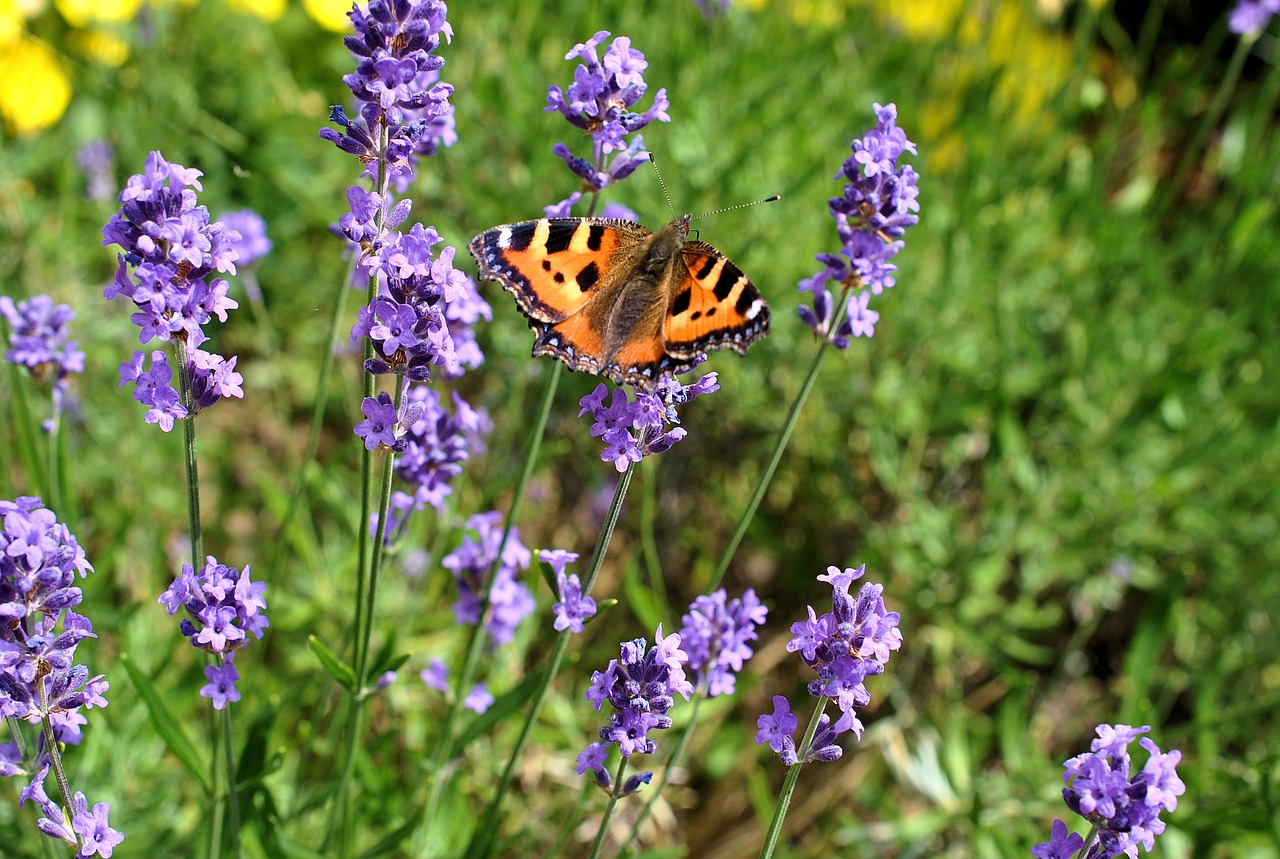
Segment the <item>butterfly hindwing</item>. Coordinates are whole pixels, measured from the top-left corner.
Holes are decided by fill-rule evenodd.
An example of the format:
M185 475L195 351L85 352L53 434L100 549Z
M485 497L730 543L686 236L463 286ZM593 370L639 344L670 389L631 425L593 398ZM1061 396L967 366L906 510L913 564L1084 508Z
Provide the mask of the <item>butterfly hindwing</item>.
M595 298L618 252L643 241L651 232L634 222L600 218L546 218L490 228L472 240L468 248L478 262L480 279L496 280L514 295L522 312L532 320L547 323L558 323L580 311Z
M736 265L710 245L697 241L689 241L683 247L684 275L673 287L664 328L665 350L674 357L689 359L709 349L731 348L743 355L749 345L767 334L770 320L769 308L759 291Z

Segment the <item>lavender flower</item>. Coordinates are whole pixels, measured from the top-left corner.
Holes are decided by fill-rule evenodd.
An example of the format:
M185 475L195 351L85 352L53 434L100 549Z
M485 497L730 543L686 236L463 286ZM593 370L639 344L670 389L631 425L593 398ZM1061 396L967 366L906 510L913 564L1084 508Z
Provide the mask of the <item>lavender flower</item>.
M232 246L238 255L237 262L240 266L248 266L271 251L273 245L266 232L266 224L262 217L251 209L242 209L223 213L220 220L228 229L239 234L240 238L232 242Z
M798 309L801 319L821 337L842 350L848 347L851 337L871 337L880 314L867 308L872 294L878 295L895 284L896 265L889 262L904 246L901 240L906 228L918 222L918 176L910 165L898 167L897 160L905 152L916 153L916 147L896 125L896 105L874 105L878 124L862 138L853 140L853 155L845 161L836 178L848 179L841 196L830 199L829 206L842 246L839 252L818 254L817 260L825 266L812 277L800 281L799 289L812 295L813 307L801 305ZM836 298L829 286L840 288Z
M70 610L82 602L82 591L73 585L77 574L83 579L93 570L73 535L37 497L19 497L15 502L0 500L0 690L0 717L50 723L58 743L78 744L86 720L79 710L107 706L104 695L110 684L100 675L90 678L86 667L73 664L78 643L87 638L95 638L89 619ZM34 798L44 814L37 824L44 833L81 847L77 856L108 856L124 836L108 826L108 805L100 802L90 811L83 793L73 795L70 821L67 813L47 796L42 786L52 763L41 732L34 763L39 769L20 795L20 804ZM0 776L23 773L17 747L0 747Z
M453 395L454 409L452 413L442 405L440 393L422 385L411 385L408 392L406 412L417 419L407 425L403 439L404 447L395 463L396 476L410 488L408 492L397 490L391 504L403 516L409 511L429 506L439 509L452 491L451 480L463 471L461 464L470 458L472 451L493 426L485 413L474 410L455 391Z
M463 701L464 708L471 710L478 714L482 714L492 705L495 699L482 682L474 685Z
M349 119L341 107L334 108L329 119L343 129L342 133L326 128L319 133L344 151L359 157L367 167L366 176L374 177L378 163L384 163L401 194L413 179L418 156L434 154L441 145L448 146L457 140L449 98L454 88L438 79L444 60L434 54L442 39L451 40L453 31L446 20L447 6L438 0L371 0L366 11L355 5L349 14L357 34L344 38L344 44L359 59L356 71L343 77L356 99L359 119ZM383 149L384 131L387 142Z
M726 591L722 588L709 595L696 597L682 620L681 641L689 656L689 664L696 686L710 697L734 693L737 674L754 652L748 643L758 638L756 628L765 622L769 610L759 602L753 589L747 589L741 597L728 601Z
M1124 855L1137 858L1139 844L1150 853L1156 836L1164 831L1166 825L1158 817L1162 810L1173 811L1185 788L1175 769L1182 755L1176 750L1164 754L1151 739L1143 737L1138 742L1150 754L1141 772L1131 775L1132 765L1127 746L1151 728L1103 724L1096 727L1097 738L1091 744L1091 752L1074 757L1064 762L1064 801L1072 811L1082 816L1095 827L1089 842L1075 846L1077 851L1084 847L1086 859ZM1074 854L1066 851L1073 841L1058 834L1065 831L1065 824L1055 820L1053 837L1049 843L1037 846L1035 855L1064 858Z
M845 733L852 730L859 739L863 729L854 709L870 703L870 695L863 682L866 677L881 674L892 652L901 648L902 637L898 627L899 613L887 611L882 596L883 586L865 583L855 598L848 592L852 583L864 575L865 566L843 570L831 565L827 573L817 577L832 586L833 611L819 615L809 606L807 620L791 625L793 637L786 647L789 652L797 652L818 676L808 684L808 692L815 697L834 699L842 714L833 724L824 715L810 748L797 752L793 740L783 743L779 733L780 729L778 704L775 698L775 717L767 733L762 718L757 743L767 742L786 761L836 760L842 752L835 741ZM790 713L790 704L781 712Z
M647 63L642 52L632 49L629 37L618 36L600 58L597 48L611 35L608 31L599 31L588 42L577 44L564 58L568 60L579 59L574 75L574 82L566 92L555 86L549 86L547 112L558 112L574 126L592 136L593 148L591 160L575 156L565 143L556 143L552 150L582 182L583 191L596 192L628 176L649 158L639 134L628 141L628 135L634 134L654 120L671 121L666 111L669 105L665 89L659 89L650 108L642 114L631 110L645 94L647 86L642 75Z
M664 636L660 624L655 634L655 644L651 649L643 637L624 642L620 645L620 659L611 660L606 670L593 672L591 684L584 697L599 711L607 701L614 709L606 725L599 730L600 739L606 744L616 744L623 756L629 757L634 754L652 754L656 749L656 742L648 737L649 731L671 728L672 720L667 715L678 693L688 700L695 689L687 679L683 668L688 664L688 656L680 647L680 634Z
M249 565L240 571L219 563L213 556L209 556L198 575L191 564L183 564L181 573L158 599L172 617L184 606L189 616L180 621L180 630L193 646L218 656L219 664L212 673L206 670L208 685L201 690L201 695L212 699L215 709L221 709L229 702L240 699L233 686L239 675L231 664L238 649L248 644L250 634L260 640L269 624L265 611L265 583L251 581Z
M486 582L503 539L502 516L497 510L469 517L466 527L468 532L459 548L442 559L442 565L453 573L458 583L459 597L452 607L458 623L476 624L481 622L482 601ZM516 578L519 571L528 568L532 553L518 540L518 528L511 527L489 594L487 610L483 613L485 630L494 645L506 644L512 640L516 626L534 610L535 603L527 587Z
M1239 0L1229 17L1229 29L1233 32L1239 34L1261 34L1268 24L1272 16L1280 12L1280 0Z
M9 296L0 296L0 315L7 320L11 330L9 337L10 349L5 352L5 358L12 363L26 367L34 378L43 383L51 384L53 404L52 414L45 429L51 432L61 412L71 373L84 371L84 353L78 350L76 341L68 341L69 331L67 325L76 315L69 305L55 304L49 296L37 295L15 304Z
M579 634L583 632L585 621L596 614L597 608L596 602L589 596L583 594L580 579L575 573L566 575L565 570L568 564L578 560L579 554L562 550L540 550L538 554L539 560L551 566L556 582L557 595L560 601L553 605L553 612L555 616L554 627L558 632L570 628L574 634Z
M19 497L15 502L0 500L0 615L0 717L12 717L33 722L74 712L83 706L90 709L107 705L103 693L110 687L101 674L91 679L85 666L72 664L79 641L95 637L89 619L70 610L84 599L81 589L73 585L77 574L82 578L93 571L76 539L36 497Z
M588 395L581 399L579 417L590 414L594 420L590 433L604 442L606 446L600 457L604 462L612 462L619 473L625 472L631 463L638 462L645 456L664 452L685 437L686 432L680 425L676 407L699 396L719 390L717 373L711 372L691 385L683 385L670 375L660 377L653 394L637 393L633 402L623 388L614 388L607 406L605 402L610 387L602 382ZM689 369L706 360L703 354Z
M1076 833L1070 833L1062 820L1055 819L1052 828L1050 841L1035 846L1032 851L1032 855L1038 859L1069 859L1077 854L1086 842L1083 837Z
M428 668L422 670L419 675L425 685L448 695L448 669L443 661L437 658L432 660Z
M181 403L177 390L154 374L141 375L141 353L136 353L132 362L121 365L122 381L135 381L135 399L151 407L147 419L169 432L175 419L194 414L227 397L243 397L240 374L234 372L235 360L198 349L208 339L203 327L215 317L225 323L228 311L239 305L227 295L228 283L224 278L207 279L214 271L234 274L240 234L217 221L211 222L206 207L196 205L195 190L202 190L199 179L201 171L166 162L155 150L148 156L143 174L133 175L120 195L121 211L113 215L103 231L103 245L115 244L123 248L115 278L103 294L109 300L122 295L133 301L137 311L131 318L140 329L139 341L144 344L154 339L179 341L187 364L179 369L190 381L191 403ZM172 393L155 391L153 384Z

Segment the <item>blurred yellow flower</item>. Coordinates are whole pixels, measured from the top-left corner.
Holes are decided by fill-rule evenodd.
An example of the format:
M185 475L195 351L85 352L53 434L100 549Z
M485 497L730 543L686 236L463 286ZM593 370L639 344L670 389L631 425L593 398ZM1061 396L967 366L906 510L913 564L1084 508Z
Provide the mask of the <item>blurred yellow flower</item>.
M252 15L266 21L276 21L282 17L286 8L286 0L229 0L229 6L234 10ZM348 11L351 5L349 2L346 6Z
M55 0L55 7L66 22L76 27L85 28L94 23L121 22L131 20L136 14L143 0Z
M24 38L19 38L0 49L0 116L6 128L17 135L27 135L51 126L62 116L70 99L71 89L66 73L56 56L43 45Z
M333 32L344 33L352 32L353 28L348 15L352 7L352 0L302 0L303 7L307 14L325 29Z
M121 66L129 56L129 44L110 31L96 29L72 31L68 37L70 43L78 53L104 65L115 67Z

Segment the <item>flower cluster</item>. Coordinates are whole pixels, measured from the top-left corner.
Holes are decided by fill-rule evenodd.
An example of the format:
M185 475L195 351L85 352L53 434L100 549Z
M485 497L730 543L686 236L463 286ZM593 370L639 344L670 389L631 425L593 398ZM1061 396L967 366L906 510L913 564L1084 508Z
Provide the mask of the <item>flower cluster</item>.
M1233 32L1239 34L1260 34L1265 28L1273 15L1280 13L1280 0L1239 0L1229 17L1229 29Z
M737 674L754 653L749 643L759 638L756 629L767 619L768 609L759 602L754 590L748 588L741 597L728 601L726 591L722 588L709 595L701 595L695 599L682 619L681 641L689 656L689 664L696 687L706 690L708 697L734 694Z
M552 149L581 180L583 191L597 192L612 183L625 178L649 158L639 134L628 141L627 137L656 120L671 121L666 111L669 106L665 89L659 89L650 108L642 114L631 110L646 92L647 85L642 75L647 64L642 52L633 49L629 37L620 36L614 39L601 59L597 49L611 34L601 30L586 42L577 45L565 55L567 60L579 59L582 63L575 68L574 82L565 92L556 86L549 86L547 112L560 112L571 124L592 137L593 149L591 160L575 156L565 142L557 143ZM575 197L565 203L571 205Z
M606 406L609 388L603 381L589 394L581 399L579 417L589 414L594 421L589 434L602 440L606 446L600 457L604 462L612 462L619 473L625 472L630 465L648 455L662 453L684 438L687 433L679 424L677 407L699 396L719 390L717 373L711 372L691 385L684 385L669 375L660 378L653 393L636 393L636 400L631 400L624 388L614 388Z
M9 296L0 296L0 313L8 322L11 329L9 337L10 347L5 353L5 358L12 363L26 367L38 381L52 384L53 410L51 421L56 419L61 410L70 373L84 371L84 353L77 349L77 341L68 341L69 332L67 325L76 315L69 305L55 304L49 296L37 295L15 304ZM51 429L52 422L45 426Z
M872 294L878 295L895 284L896 265L889 261L902 249L904 229L918 222L918 176L910 165L898 166L897 159L905 152L916 153L916 147L896 124L896 105L874 105L878 124L863 137L852 142L853 153L836 177L848 180L841 196L830 199L829 206L842 246L838 253L820 253L817 258L824 266L817 274L800 282L800 291L812 294L813 308L802 305L797 309L803 321L817 334L839 348L847 348L851 337L872 336L879 314L868 306ZM839 287L839 298L834 297L829 285Z
M606 702L614 708L607 725L599 729L600 742L593 742L577 758L577 772L581 775L591 769L598 784L608 790L610 780L603 764L609 744L616 744L623 756L654 753L657 743L648 737L649 731L671 728L672 721L668 714L677 693L688 700L695 689L686 678L684 669L688 662L688 655L680 648L681 640L679 633L664 637L660 624L651 649L643 637L620 644L620 659L611 660L605 672L595 671L585 698L599 712ZM623 795L631 793L652 774L646 773L630 780L622 791Z
M184 564L181 573L158 599L172 617L184 606L189 616L180 621L180 630L193 646L219 657L219 664L207 666L204 670L209 683L200 690L201 697L212 698L214 709L221 709L240 697L234 685L239 676L233 663L235 652L248 643L248 634L261 639L269 623L265 613L265 582L252 582L248 564L240 571L219 563L213 556L209 556L198 575L191 564Z
M106 706L109 683L100 675L90 678L86 667L73 664L78 643L94 636L89 619L70 610L84 599L81 589L74 585L77 574L82 578L94 570L73 535L37 497L20 497L15 501L0 501L0 717L39 723L47 720L58 743L79 744L86 719L79 710ZM52 763L41 732L38 737L34 774L25 769L15 743L0 746L0 776L32 774L31 782L21 791L21 804L34 799L44 815L37 824L44 833L80 847L80 856L107 855L124 837L108 825L108 804L99 802L91 812L82 792L71 797L71 816L47 796L42 785Z
M452 107L448 100L454 88L438 79L444 60L434 54L442 38L451 42L452 30L446 19L447 6L439 0L372 0L365 11L354 5L349 15L356 31L343 42L358 59L356 71L343 77L356 99L359 119L350 119L341 107L333 107L330 120L342 128L342 133L325 127L319 134L367 165L367 176L374 177L377 163L385 163L391 179L402 194L414 177L418 155L433 155L441 145L449 146L456 141Z
M496 511L470 516L466 526L468 532L459 548L443 558L441 564L453 573L458 583L459 597L452 607L458 623L481 624L486 582L504 539L500 513ZM488 605L483 618L486 633L495 645L506 644L512 640L516 626L535 609L534 600L527 587L516 578L518 572L529 567L532 554L518 539L518 528L512 527L507 535L495 576L488 593Z
M76 153L76 162L88 181L85 194L88 199L98 202L106 202L112 199L116 190L113 176L114 164L114 151L110 143L100 138L85 143Z
M462 471L461 463L467 460L493 426L486 413L474 409L454 391L452 395L454 408L452 413L443 405L439 393L423 385L411 385L406 398L407 404L406 413L417 419L406 425L401 454L395 462L395 475L412 489L409 493L398 489L392 496L392 507L403 513L428 506L439 509L451 492L451 480Z
M579 554L563 550L540 550L538 554L539 560L549 565L554 573L559 601L553 605L554 627L558 632L570 628L574 634L583 633L584 622L596 614L597 606L593 598L583 594L581 582L577 574L565 574L566 566L578 560Z
M375 375L396 373L414 381L428 381L431 365L442 367L447 374L457 370L459 361L444 306L451 301L470 302L473 291L468 289L466 276L452 266L456 249L450 245L434 258L432 248L442 240L434 228L415 223L407 234L398 233L363 260L371 272L379 277L379 293L370 304L360 310L351 334L352 342L366 336L374 343L374 357L365 362L365 370Z
M832 761L842 756L836 739L850 730L860 739L863 727L854 710L869 703L870 695L863 682L866 677L881 674L892 652L900 648L902 641L898 612L887 612L882 596L883 586L866 582L855 597L849 591L852 583L864 575L865 567L842 570L832 565L819 579L832 587L833 611L818 615L810 606L808 620L791 624L793 637L786 647L789 652L798 652L818 676L808 684L809 694L824 699L834 699L842 714L833 724L824 713L809 749L798 751L792 736L797 722L784 695L774 697L775 713L759 716L756 743L767 743L788 767L800 761Z
M229 297L227 280L208 277L216 271L234 274L239 234L217 221L211 222L206 208L196 204L195 190L202 190L199 178L201 171L166 162L155 150L148 156L143 174L133 175L120 195L121 211L111 217L103 232L103 244L123 247L114 281L103 293L108 300L122 295L134 302L133 322L140 328L139 342L145 344L154 339L178 341L186 361L183 371L190 385L190 403L183 403L171 384L172 372L159 352L153 352L151 370L143 371L147 356L140 350L120 368L121 384L135 382L134 398L149 407L145 420L169 432L175 420L187 417L226 397L242 397L241 376L235 370L235 360L197 348L208 339L202 328L214 317L225 323L228 311L239 305Z
M1162 810L1174 811L1185 787L1175 771L1182 754L1176 750L1164 754L1152 740L1143 737L1138 742L1150 755L1141 771L1133 773L1128 746L1151 728L1103 724L1096 727L1097 738L1091 743L1091 751L1064 762L1064 800L1069 808L1093 824L1094 832L1088 843L1078 836L1068 836L1065 824L1055 820L1051 842L1037 846L1032 853L1040 859L1067 859L1084 849L1087 859L1125 855L1137 857L1139 844L1148 852L1152 850L1155 837L1164 831L1166 825L1158 817Z

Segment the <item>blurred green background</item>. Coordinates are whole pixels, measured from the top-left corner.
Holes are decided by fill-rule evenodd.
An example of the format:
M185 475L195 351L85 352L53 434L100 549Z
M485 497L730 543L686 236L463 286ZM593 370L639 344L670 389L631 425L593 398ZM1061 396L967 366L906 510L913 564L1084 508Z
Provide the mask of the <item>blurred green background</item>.
M754 856L784 770L751 740L772 693L801 694L805 675L783 647L807 603L823 612L825 566L864 564L902 620L905 645L872 689L865 739L839 762L805 770L779 856L1026 856L1061 815L1061 761L1086 749L1098 722L1149 724L1161 749L1181 748L1187 791L1156 851L1165 856L1280 857L1277 799L1278 711L1280 319L1276 38L1228 34L1224 9L1190 39L1177 29L1183 5L964 3L758 2L708 17L693 2L452 4L444 79L454 84L458 144L420 166L413 213L458 247L490 225L535 217L577 184L550 147L583 143L545 104L546 86L573 80L565 52L600 28L630 37L647 58L650 89L667 88L672 122L644 130L678 210L700 212L781 193L782 201L701 220L699 232L749 273L774 307L774 332L746 356L716 355L723 391L684 410L685 442L640 469L595 597L621 600L582 640L541 721L502 830L538 856L579 797L573 759L600 721L580 695L622 639L672 628L708 578L763 467L816 346L796 317L797 285L838 242L825 206L850 142L873 124L872 102L893 102L919 153L921 223L907 234L896 288L879 299L877 336L829 357L786 454L725 583L732 595L753 586L773 611L735 697L717 701L644 837L654 856ZM85 743L67 754L74 786L111 805L124 857L182 853L204 821L199 791L165 750L117 659L124 653L152 677L198 737L206 720L198 660L154 601L175 573L186 528L180 434L161 434L117 383L116 367L138 347L125 308L101 300L115 257L98 242L114 203L88 201L74 152L93 138L113 144L117 189L152 149L205 173L202 201L214 213L251 206L265 218L276 249L255 267L268 316L243 308L214 334L218 351L238 355L247 397L208 411L199 424L206 546L224 562L268 576L271 634L239 659L253 796L251 855L310 855L323 829L336 691L304 644L311 633L339 649L349 629L357 520L359 366L350 356L326 391L315 387L346 265L328 227L341 214L358 166L316 135L353 64L339 37L292 3L270 21L214 1L126 10L119 21L80 21L69 3L28 16L5 52L45 48L66 74L70 103L49 129L24 131L10 119L0 154L0 295L47 293L77 309L73 330L89 357L67 425L67 519L96 567L83 606L100 637L79 652L111 680L110 708L92 713ZM415 657L371 709L361 804L369 844L410 816L440 702L415 676L432 656L457 656L451 588L433 561L454 546L466 515L507 505L548 363L527 358L531 336L508 296L485 283L495 320L478 332L489 362L460 386L496 422L487 453L469 463L444 516L424 516L401 552L430 575L392 575L382 587L378 632ZM566 375L520 531L527 545L590 552L614 476L576 411L596 378ZM513 715L469 746L438 844L459 846L519 724ZM545 588L532 578L543 609L488 665L486 680L500 694L545 658L551 635ZM281 528L317 395L325 401L325 427L301 517ZM17 812L14 779L0 784L0 854L38 856L32 814ZM639 170L615 194L653 228L670 219L657 179ZM15 454L0 457L3 497L34 491ZM6 372L0 403L34 386Z

